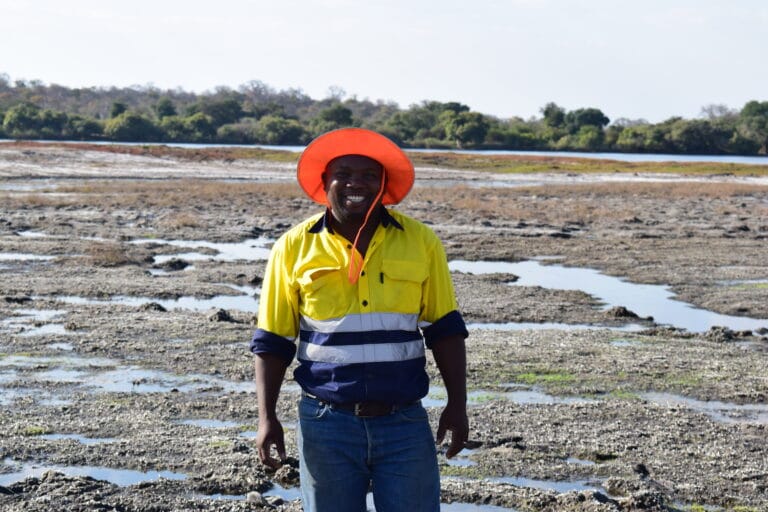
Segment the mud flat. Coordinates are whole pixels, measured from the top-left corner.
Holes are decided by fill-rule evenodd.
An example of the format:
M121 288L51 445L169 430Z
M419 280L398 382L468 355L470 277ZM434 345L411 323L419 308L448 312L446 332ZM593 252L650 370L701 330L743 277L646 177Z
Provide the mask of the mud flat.
M445 242L462 310L471 327L468 341L471 444L456 460L441 459L444 510L591 511L768 510L768 228L767 170L756 167L753 174L587 174L550 172L521 176L417 165L417 186L399 209L429 223ZM40 145L0 145L0 511L72 510L300 510L294 429L299 388L288 379L280 403L290 457L283 469L272 473L260 465L253 445L257 416L248 341L251 335L265 256L272 240L292 224L317 210L293 184L293 163L206 153L113 151ZM433 364L429 364L435 386L425 402L435 423L444 397ZM617 297L587 286L605 278L631 286ZM529 263L541 276L525 276L526 267L482 267L486 263ZM568 270L584 273L563 273L571 283L535 283L546 275ZM666 289L668 297L643 303L634 297Z

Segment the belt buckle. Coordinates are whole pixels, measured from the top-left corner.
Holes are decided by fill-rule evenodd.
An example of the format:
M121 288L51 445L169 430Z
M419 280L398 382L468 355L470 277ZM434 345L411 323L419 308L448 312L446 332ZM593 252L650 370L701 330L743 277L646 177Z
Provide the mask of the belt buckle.
M354 404L354 415L363 418L370 418L384 416L392 413L397 408L394 406L386 406L377 402L358 402Z
M358 417L362 417L364 418L371 417L364 413L363 409L364 403L360 402L358 402L354 404L354 415Z

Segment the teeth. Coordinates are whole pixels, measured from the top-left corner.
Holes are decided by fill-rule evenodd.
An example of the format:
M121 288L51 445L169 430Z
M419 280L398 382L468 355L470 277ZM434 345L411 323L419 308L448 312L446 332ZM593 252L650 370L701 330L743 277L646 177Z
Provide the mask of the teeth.
M359 203L364 201L365 200L365 196L359 195L350 195L352 196L347 196L347 200L353 203Z

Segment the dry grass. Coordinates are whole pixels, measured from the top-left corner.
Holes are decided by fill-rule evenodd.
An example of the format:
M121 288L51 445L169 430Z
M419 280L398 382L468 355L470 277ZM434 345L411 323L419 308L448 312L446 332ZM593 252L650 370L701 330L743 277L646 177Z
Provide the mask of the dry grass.
M91 265L101 267L116 267L126 265L139 264L139 258L126 247L118 243L102 242L97 242L88 247L86 254Z

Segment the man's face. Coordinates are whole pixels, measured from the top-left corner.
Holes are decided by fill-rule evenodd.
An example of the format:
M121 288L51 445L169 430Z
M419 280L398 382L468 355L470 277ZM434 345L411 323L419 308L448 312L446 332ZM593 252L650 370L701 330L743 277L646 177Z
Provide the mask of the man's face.
M325 190L332 213L336 220L341 223L350 222L362 222L369 208L379 192L383 170L382 166L376 161L367 157L358 155L346 155L333 160L328 166L324 176Z

